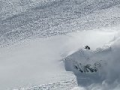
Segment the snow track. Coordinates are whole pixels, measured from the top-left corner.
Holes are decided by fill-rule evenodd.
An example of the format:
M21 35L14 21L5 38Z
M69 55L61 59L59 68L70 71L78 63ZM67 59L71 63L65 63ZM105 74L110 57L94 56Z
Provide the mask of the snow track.
M61 82L56 82L56 83L49 83L49 84L44 84L44 85L36 86L36 87L31 87L31 88L21 88L21 89L18 89L18 90L71 90L73 88L77 86L76 80L69 80L69 81L64 80L64 81L61 81ZM17 90L16 88L15 90ZM14 89L13 89L14 90Z

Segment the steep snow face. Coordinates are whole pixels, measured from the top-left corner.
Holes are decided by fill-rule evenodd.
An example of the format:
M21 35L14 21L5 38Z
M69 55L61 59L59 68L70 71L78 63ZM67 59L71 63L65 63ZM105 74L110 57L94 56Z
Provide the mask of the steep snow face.
M120 49L119 44L120 46L120 39L118 35L117 39L113 40L112 42L105 46L101 48L99 48L95 50L89 50L81 49L76 52L65 58L65 64L66 70L71 71L73 71L77 78L78 84L83 87L83 90L119 90L120 82L120 74L119 70L120 62L120 57L119 52L120 54ZM78 88L74 90L80 90L82 89ZM97 65L99 66L96 66Z

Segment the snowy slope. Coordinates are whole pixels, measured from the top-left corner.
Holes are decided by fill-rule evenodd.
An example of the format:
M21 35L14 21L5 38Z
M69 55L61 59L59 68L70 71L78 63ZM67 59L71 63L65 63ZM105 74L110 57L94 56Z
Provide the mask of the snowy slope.
M1 29L0 30L0 43L1 45L11 43L18 42L16 41L22 40L26 38L30 38L32 36L43 37L47 37L55 35L64 34L68 33L69 32L80 30L89 30L97 28L106 27L111 27L119 25L120 18L119 20L120 12L119 5L120 1L118 0L24 0L26 1L20 0L10 0L12 1L5 0L1 0L2 3L0 4L2 5L1 9L2 9L0 17L0 25ZM23 4L25 5L21 5L21 3Z
M18 90L63 90L97 90L96 87L100 90L115 90L119 89L119 69L118 71L119 63L119 46L120 12L120 0L0 0L0 90L14 90L15 87ZM99 72L91 74L91 73L82 74L72 66L74 66L74 61L78 63L88 63L86 60L86 56L89 60L90 65L91 64L101 60L105 62ZM85 45L89 45L91 47L91 51L83 51ZM81 50L85 53L85 57L82 56L80 52ZM88 78L90 82L85 81L86 77ZM111 49L105 47L106 43ZM83 87L77 87L78 85ZM106 62L108 63L106 66Z
M41 89L44 90L48 90L47 88L51 88L53 85L55 87L53 88L49 90L53 90L55 89L54 88L63 87L63 89L58 88L61 90L69 90L71 87L71 89L76 86L77 86L77 82L73 73L71 72L67 72L65 71L64 62L60 59L62 59L79 49L86 45L87 44L89 44L94 51L96 48L104 46L104 44L105 44L112 40L116 34L116 32L109 32L103 31L105 32L97 31L82 31L84 32L79 32L71 33L66 35L56 36L48 38L41 39L25 40L8 47L1 48L0 51L1 51L0 56L1 63L0 64L0 74L1 72L0 81L1 86L0 88L3 90L6 88L17 88L22 87L26 88L29 87L29 88L36 85L45 84L46 89ZM60 82L60 86L57 86L56 84ZM52 84L49 85L49 83L55 83L55 84L55 86ZM38 87L39 88L43 88L44 86L45 85ZM80 39L84 37L84 41ZM89 38L91 38L91 40L89 43ZM70 80L74 81L74 85L72 81L68 81ZM65 80L68 84L64 83ZM96 37L97 35L97 38L93 38ZM57 89L56 89L55 90L59 90Z
M74 80L75 82L75 76L71 73L67 73L64 68L64 65L62 61L60 61L62 58L60 54L61 53L64 46L64 44L62 45L59 44L64 43L65 43L67 39L67 37L65 36L56 36L58 37L53 37L45 39L25 40L27 41L20 42L11 46L5 48L1 48L0 51L1 51L0 56L1 63L0 64L0 74L1 72L0 81L0 85L1 85L0 89L3 90L15 88L24 87L31 87L36 85L53 83L57 83L65 81ZM75 85L76 87L76 84Z

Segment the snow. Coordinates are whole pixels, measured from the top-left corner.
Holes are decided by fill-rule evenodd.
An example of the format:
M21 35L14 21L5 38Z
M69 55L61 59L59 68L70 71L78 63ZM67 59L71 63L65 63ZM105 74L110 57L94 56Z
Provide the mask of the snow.
M119 45L120 47L120 38L116 36L117 38L113 40L104 46L98 49L92 50L89 51L89 50L80 49L76 52L65 58L65 62L66 70L71 71L73 71L77 78L78 84L79 85L85 88L89 88L88 89L89 90L119 90L120 83L119 80L120 80L119 75L120 75L119 71L120 61L119 62L120 55L119 57L120 50ZM88 64L92 65L91 66L92 69L94 67L92 67L95 63L99 63L100 65L100 67L98 67L98 71L92 73L88 71L89 72L82 73L74 67L76 64L78 69L80 67L82 70L82 67ZM82 90L80 89L79 89L77 90ZM79 65L82 64L81 66ZM83 69L84 71L84 68Z
M44 39L29 40L23 43L22 42L12 46L6 48L2 48L1 51L1 57L0 57L2 61L1 61L0 65L1 77L0 75L1 82L0 82L4 89L6 86L11 88L16 87L31 86L32 84L37 85L41 83L41 84L46 82L48 83L51 81L55 82L56 81L62 80L63 78L67 79L66 72L63 66L63 62L62 62L59 60L63 57L60 56L60 51L64 45L59 45L67 40L63 39L65 37L54 37L56 38L50 37L52 38ZM69 78L73 77L75 76L70 75ZM63 75L64 75L64 77L60 76ZM3 81L5 82L2 82Z
M75 88L71 89L72 90L86 90L82 87L73 87Z
M0 90L61 90L119 90L120 86L119 79L120 81L119 65L120 41L119 37L120 33L119 28L120 30L120 17L119 19L120 13L120 0L1 0L0 3ZM86 64L93 64L97 62L101 63L102 67L99 68L98 72L94 73L85 73L81 74L79 71L74 68L74 65L79 63ZM90 46L91 50L86 50L83 48L87 45Z
M57 82L65 79L66 80L72 79L75 80L75 76L71 73L71 74L65 71L64 64L61 60L71 53L75 52L77 49L82 48L83 48L83 46L87 44L90 45L93 50L99 47L101 47L105 44L112 40L116 34L116 32L112 32L90 31L81 31L83 32L79 32L71 33L66 35L56 36L48 38L41 39L25 40L10 46L2 48L0 50L1 51L0 56L1 61L0 66L0 71L1 75L0 77L1 81L0 82L2 86L1 89L8 87L12 88L17 87L24 87L41 84L48 83ZM97 45L99 46L97 47L93 47ZM84 37L84 41L82 40ZM97 38L93 38L96 37L97 35ZM91 39L91 41L88 40ZM103 38L100 37L102 36Z

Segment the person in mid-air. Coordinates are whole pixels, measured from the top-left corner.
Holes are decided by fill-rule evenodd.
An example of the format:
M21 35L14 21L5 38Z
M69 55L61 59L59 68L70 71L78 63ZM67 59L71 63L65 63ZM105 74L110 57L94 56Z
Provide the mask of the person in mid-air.
M90 50L90 48L87 44L85 47L85 49Z

